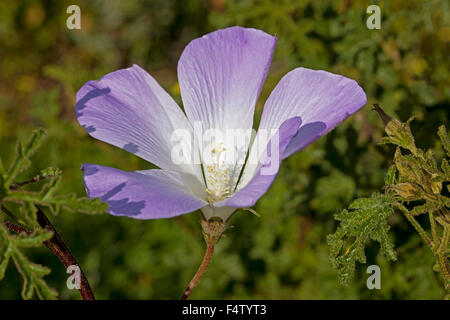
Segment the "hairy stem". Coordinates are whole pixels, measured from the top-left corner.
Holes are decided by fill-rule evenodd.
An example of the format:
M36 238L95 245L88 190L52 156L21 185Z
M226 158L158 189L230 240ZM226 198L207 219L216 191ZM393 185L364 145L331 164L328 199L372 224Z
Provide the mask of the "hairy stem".
M424 242L429 246L433 253L435 252L434 244L433 242L426 232L421 226L409 212L404 206L398 203L394 206L397 208L403 213L407 220L411 223L418 233Z
M435 244L437 246L439 242L439 239L437 231L436 223L434 217L433 212L429 212L429 219L432 233L432 237Z
M80 271L80 287L79 291L83 300L95 300L95 297L86 277L80 266L50 221L40 207L36 205L37 213L37 220L41 228L49 230L53 232L53 237L49 240L44 242L44 245L52 251L59 259L66 268L73 265L77 266ZM17 225L7 221L3 224L10 230L17 233L23 232L28 234L32 233L32 231L22 226ZM2 210L9 215L7 209L2 205Z
M403 205L398 203L394 206L402 211L407 219L413 226L419 234L424 242L429 246L438 264L445 282L444 285L447 291L450 287L450 266L447 260L446 255L446 250L450 236L450 231L448 227L444 224L444 230L442 240L439 246L439 241L435 223L434 222L434 217L430 217L430 221L432 230L433 238L437 238L434 242L428 235L424 229L421 226Z
M446 290L450 290L450 265L448 261L447 254L447 250L450 237L450 228L449 226L445 226L444 228L441 245L439 247L437 251L437 257L438 263L443 275L445 284L445 288Z
M180 296L180 300L186 300L194 289L198 284L200 280L206 271L209 264L211 260L214 250L214 248L215 244L207 244L207 246L205 254L203 260L196 273L190 282L188 286L181 297Z
M180 300L184 300L187 299L193 290L198 284L200 280L204 274L211 260L214 251L214 247L221 237L225 229L225 222L221 218L215 217L207 220L202 217L202 221L201 221L203 236L207 246L205 254L202 262L196 273L181 297L180 296Z

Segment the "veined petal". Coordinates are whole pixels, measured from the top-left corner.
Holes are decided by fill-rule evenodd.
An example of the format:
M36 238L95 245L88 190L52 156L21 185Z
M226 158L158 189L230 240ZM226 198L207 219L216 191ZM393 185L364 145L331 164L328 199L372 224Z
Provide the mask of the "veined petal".
M244 169L244 176L246 171L253 172L257 172L250 178L248 183L238 184L243 186L237 192L228 199L216 204L216 206L220 207L224 206L229 207L235 207L240 208L253 206L257 201L268 189L274 180L278 172L282 160L282 156L285 150L292 138L297 132L301 122L300 117L294 117L283 122L278 130L277 134L273 135L268 144L262 158L260 158L259 163L256 170L252 168L248 169L249 162Z
M296 116L301 116L302 123L298 133L292 140L283 154L283 159L304 148L331 130L367 103L366 94L356 81L343 76L320 70L314 70L303 68L297 68L285 75L280 81L271 94L266 102L260 124L259 129L276 128L287 119Z
M150 170L129 172L103 166L92 164L83 164L82 168L84 182L87 194L91 198L98 198L108 204L108 212L113 215L120 216L126 216L138 219L148 219L167 218L191 212L206 206L207 202L195 196L194 193L185 182L187 174L173 171L161 170Z
M190 42L184 50L178 64L178 75L183 103L186 114L193 125L199 124L203 133L209 130L217 130L215 143L227 142L216 137L220 135L226 140L227 130L241 129L244 135L250 136L253 123L254 107L259 95L270 65L276 41L276 38L260 30L238 27L232 27L213 32ZM232 174L231 180L237 180L248 150L249 139L245 139L240 146L234 145L237 150L232 150L226 145L228 152L233 152L234 164L229 170ZM201 141L202 150L207 149L211 141Z
M180 144L180 140L174 140L174 134L176 130L190 136L194 139L191 125L182 111L176 103L158 83L145 71L136 64L127 69L122 69L108 74L97 81L89 81L77 92L76 114L79 122L91 136L98 139L124 149L164 169L181 171L193 174L202 182L201 170L199 162L178 160L174 162L172 158L172 152L176 144ZM184 152L184 156L196 155L197 150L189 150L189 146L195 146L189 140L187 152Z

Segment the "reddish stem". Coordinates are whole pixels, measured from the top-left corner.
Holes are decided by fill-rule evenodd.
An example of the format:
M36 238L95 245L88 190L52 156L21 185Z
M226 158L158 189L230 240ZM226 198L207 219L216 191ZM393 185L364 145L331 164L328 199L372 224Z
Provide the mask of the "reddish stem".
M43 211L36 205L37 213L37 221L42 228L52 231L53 235L51 239L44 242L44 245L52 251L59 259L66 268L70 266L75 265L79 268L80 272L81 282L79 291L83 300L95 300L95 297L86 277L80 266L64 242L61 237ZM7 228L13 232L30 234L33 232L24 227L12 223L8 221L3 222ZM3 211L8 211L5 207L2 206Z

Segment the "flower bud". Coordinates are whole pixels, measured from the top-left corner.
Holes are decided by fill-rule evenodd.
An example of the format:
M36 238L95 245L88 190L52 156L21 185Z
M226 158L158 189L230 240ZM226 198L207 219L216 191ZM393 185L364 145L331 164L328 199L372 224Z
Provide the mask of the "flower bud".
M374 109L379 115L383 122L385 126L385 132L387 133L389 142L400 146L411 151L416 156L417 151L414 138L412 134L409 126L409 122L403 123L387 115L384 111L378 104L374 104Z

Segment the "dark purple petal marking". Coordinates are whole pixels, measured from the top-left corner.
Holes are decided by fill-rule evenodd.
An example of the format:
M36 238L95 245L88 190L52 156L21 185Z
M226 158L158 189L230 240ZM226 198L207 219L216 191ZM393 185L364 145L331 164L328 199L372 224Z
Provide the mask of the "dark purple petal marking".
M320 70L314 70L303 68L297 68L285 75L280 81L266 101L259 129L276 128L285 120L298 115L303 119L302 126L307 127L299 131L298 135L291 141L283 156L285 158L302 149L330 131L366 104L367 100L365 93L355 80Z
M122 191L126 185L126 183L122 183L111 190L101 197L99 198L103 201L108 203L109 207L109 211L113 214L118 215L135 216L140 214L141 210L145 208L145 201L137 201L133 202L126 198L119 200L110 200L112 197Z
M290 148L294 149L302 149L321 137L321 133L327 128L326 124L323 122L317 121L313 122L303 125L301 125L298 131L289 144L284 153L283 158L287 158L286 154L290 155L296 151L290 151ZM298 138L298 144L296 142Z
M103 89L95 89L90 91L84 95L81 99L77 100L75 108L77 118L82 116L84 114L80 111L86 108L88 101L97 97L110 93L111 90L109 88L105 88Z
M223 135L227 129L234 129L251 130L253 124L254 108L270 66L276 42L276 38L260 30L238 27L231 27L213 32L192 41L185 48L178 63L178 76L181 94L186 114L191 123L199 122L204 132L210 129L221 131ZM248 150L248 144L243 146L235 165L229 167L231 184L236 183ZM206 141L201 150L211 142Z
M136 154L139 150L139 146L131 142L127 143L127 144L123 146L123 149L131 153Z
M201 208L207 205L206 201L198 198L190 191L190 187L184 183L190 178L184 176L188 174L170 171L160 170L152 170L128 172L108 167L101 166L93 164L84 164L82 167L84 183L87 193L90 198L99 198L108 204L108 212L113 215L126 216L138 219L146 219L167 218L191 212Z
M206 201L206 193L215 195L222 188L235 186L247 152L247 146L237 149L239 156L235 163L223 170L225 185L219 185L206 192L199 164L178 164L172 161L171 154L175 146L171 135L180 128L193 136L193 127L199 122L204 133L208 129L220 130L223 134L229 129L251 130L253 121L254 108L269 69L275 45L277 39L259 30L239 27L232 27L216 31L194 40L185 49L178 63L178 74L181 93L187 118L173 100L150 75L138 66L113 72L96 81L88 81L77 93L76 114L78 121L91 136L121 148L155 164L165 170L152 170L129 172L87 163L82 167L85 186L88 196L107 202L110 214L127 216L139 219L166 218L190 212L200 208L206 209L211 208L229 215L235 208L252 206L269 188L276 176L283 159L304 148L331 130L354 113L367 102L366 95L356 81L324 71L298 68L290 72L282 78L266 102L256 139L273 129L279 129L278 140L272 139L267 146L264 154L257 148L252 148L249 158L255 157L260 163L247 164L236 192L224 201L214 200L214 206L210 207ZM272 150L272 141L278 141L277 150ZM229 168L231 176L226 175ZM203 141L207 145L212 141ZM199 145L203 151L205 145ZM227 146L221 146L223 152Z
M98 172L97 166L93 165L84 164L81 168L84 174L84 176L89 176L94 174Z
M171 138L175 130L179 129L191 132L192 128L183 112L170 96L148 73L135 64L133 67L116 71L108 74L97 81L88 81L77 93L76 114L79 122L92 137L124 149L158 166L163 169L180 171L194 174L200 182L202 178L199 164L176 164L170 156L175 143Z
M89 126L83 125L83 127L86 131L87 133L91 133L95 131L96 131L96 129L93 125Z

